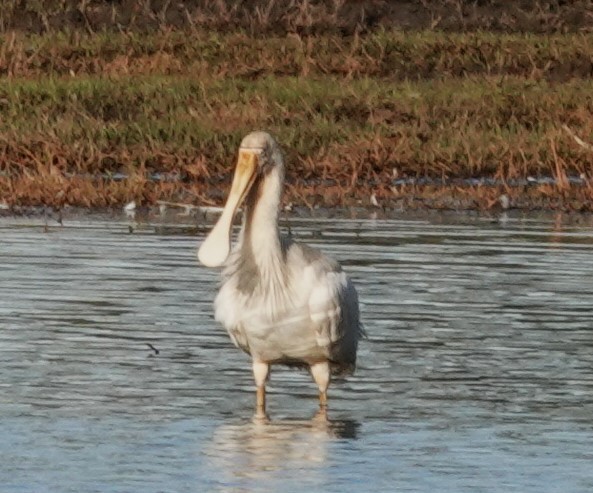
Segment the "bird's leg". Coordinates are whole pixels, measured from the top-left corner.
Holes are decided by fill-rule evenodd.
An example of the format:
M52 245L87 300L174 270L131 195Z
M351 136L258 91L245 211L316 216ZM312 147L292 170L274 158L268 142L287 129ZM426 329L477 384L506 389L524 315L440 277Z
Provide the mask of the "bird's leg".
M265 417L266 415L265 411L266 407L266 397L265 384L267 380L269 372L269 364L257 360L253 360L253 370L256 386L256 417Z
M315 363L311 365L311 373L319 389L319 404L321 409L327 409L327 390L329 386L330 380L330 367L328 361L323 362Z

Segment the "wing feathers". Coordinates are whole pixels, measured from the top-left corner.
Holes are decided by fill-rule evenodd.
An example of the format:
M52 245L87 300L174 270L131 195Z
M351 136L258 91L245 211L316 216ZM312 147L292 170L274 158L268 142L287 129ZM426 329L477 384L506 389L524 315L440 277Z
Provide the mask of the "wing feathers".
M325 272L317 279L317 283L315 287L312 291L309 300L309 309L311 319L315 328L317 341L320 346L327 347L341 339L345 328L342 322L342 305L345 301L342 294L347 287L347 280L346 275L342 272Z

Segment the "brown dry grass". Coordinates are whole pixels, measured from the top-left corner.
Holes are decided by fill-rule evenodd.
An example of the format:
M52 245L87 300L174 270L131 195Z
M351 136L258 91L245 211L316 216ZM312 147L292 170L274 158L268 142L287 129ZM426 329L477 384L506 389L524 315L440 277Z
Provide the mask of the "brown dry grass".
M402 32L380 28L354 30L350 37L328 28L321 34L293 32L268 37L248 32L204 31L197 23L178 31L163 22L158 33L143 33L132 30L96 33L90 18L91 29L54 32L48 10L48 33L40 36L11 31L0 39L0 202L27 204L114 206L133 199L145 205L160 199L210 204L220 203L230 176L235 150L243 134L256 128L271 129L285 148L289 165L287 201L311 205L368 204L372 192L383 205L415 207L497 207L499 194L510 196L513 205L584 210L592 207L591 152L561 128L565 123L585 141L593 141L593 85L591 81L593 48L590 36L581 33L545 35L528 34L452 33L438 31ZM498 179L498 186L467 187L455 183L454 178L487 177ZM514 188L510 184L528 176L553 176L554 184ZM394 178L448 180L445 187L397 184ZM273 11L258 3L257 23L272 23ZM336 12L323 14L337 26L342 21ZM581 186L570 182L575 175L587 178ZM310 5L310 9L331 7L330 3ZM119 172L129 177L123 181L112 179ZM227 14L236 21L239 17L236 11ZM155 173L167 180L154 181ZM347 9L338 2L333 8Z
M529 176L550 176L556 179L555 191L563 195L591 193L589 188L570 185L568 176L590 176L591 152L576 143L559 125L566 121L586 140L591 140L593 101L582 95L593 94L593 82L576 79L558 86L547 82L504 77L389 84L369 79L340 79L266 78L254 81L224 80L195 81L179 77L150 78L84 79L58 79L51 81L12 81L0 86L0 102L8 118L0 123L0 201L15 203L75 204L97 206L118 204L133 198L143 204L166 198L206 203L220 202L233 165L235 149L243 135L254 128L267 128L277 135L287 151L292 198L311 204L319 193L329 205L368 200L371 188L384 201L403 192L392 188L393 177L447 179L490 176L506 183ZM148 178L158 172L177 181L158 184ZM113 173L124 173L132 178L118 183L108 178ZM476 201L478 205L491 202L489 192L485 201ZM546 187L542 187L542 198L550 195ZM407 187L408 191L417 194L417 188ZM486 193L486 186L475 192Z
M256 36L292 33L321 35L331 33L348 34L373 30L379 27L404 30L435 29L454 31L487 30L502 32L530 32L541 33L591 31L593 8L589 0L542 0L515 2L503 2L499 0L288 0L185 0L181 2L166 0L43 0L23 2L19 0L4 0L0 12L0 32L11 30L44 33L60 30L78 30L93 34L106 30L135 32L159 29L203 29L226 33L242 29Z
M350 78L370 77L391 80L422 80L435 78L504 75L556 82L568 81L574 78L589 78L593 72L593 39L585 33L542 36L533 34L503 35L485 32L473 33L448 33L428 31L408 33L380 29L364 35L344 36L332 34L321 36L300 36L296 34L263 38L254 38L243 32L222 35L205 31L190 32L169 30L150 34L128 33L104 33L93 35L76 32L33 36L12 32L0 38L0 75L9 78L67 77L105 77L171 75L210 79L215 77L253 80L265 77L299 76L313 78L332 76Z

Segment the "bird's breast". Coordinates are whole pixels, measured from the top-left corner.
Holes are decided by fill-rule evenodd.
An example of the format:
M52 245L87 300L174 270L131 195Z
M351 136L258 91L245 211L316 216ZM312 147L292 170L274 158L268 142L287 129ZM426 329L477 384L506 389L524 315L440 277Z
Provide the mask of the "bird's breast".
M285 358L306 359L320 351L318 347L308 308L305 302L297 298L291 300L278 296L273 296L271 292L251 295L241 292L232 281L223 285L215 302L215 310L216 318L226 329L237 346L257 357L267 361L281 360Z

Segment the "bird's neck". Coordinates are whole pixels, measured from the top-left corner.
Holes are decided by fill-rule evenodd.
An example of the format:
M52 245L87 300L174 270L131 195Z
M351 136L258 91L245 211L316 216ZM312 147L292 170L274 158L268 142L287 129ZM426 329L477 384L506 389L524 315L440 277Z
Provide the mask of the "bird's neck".
M255 262L260 270L274 268L276 263L281 260L282 252L278 224L278 219L283 179L282 169L278 166L273 169L266 175L256 182L246 200L246 204L242 230L242 247L251 253Z

